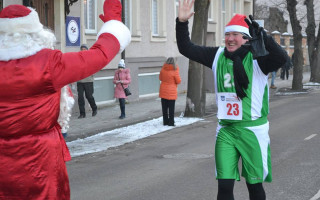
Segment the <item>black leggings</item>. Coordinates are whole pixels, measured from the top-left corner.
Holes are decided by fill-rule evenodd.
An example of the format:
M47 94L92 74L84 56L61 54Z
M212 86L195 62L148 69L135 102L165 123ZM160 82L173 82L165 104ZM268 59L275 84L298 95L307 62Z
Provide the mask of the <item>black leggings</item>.
M162 108L163 118L163 125L175 126L173 125L175 124L174 121L175 104L175 100L169 100L162 98L161 99Z
M235 180L233 179L219 179L218 182L218 191L217 200L234 200L233 189ZM262 185L262 183L252 184L247 183L246 182L249 193L249 196L250 200L264 200L266 199L266 195L264 189Z

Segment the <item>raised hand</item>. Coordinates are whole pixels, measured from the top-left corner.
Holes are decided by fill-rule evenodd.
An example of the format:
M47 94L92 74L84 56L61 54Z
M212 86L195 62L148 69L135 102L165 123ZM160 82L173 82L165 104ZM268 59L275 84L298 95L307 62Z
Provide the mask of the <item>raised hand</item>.
M182 0L182 4L180 0L179 1L178 18L180 22L185 22L189 20L194 14L193 10L192 12L192 8L194 4L194 2L196 0Z
M106 22L110 20L117 20L121 22L122 5L121 4L120 0L105 0L103 7L104 15L103 14L99 15L100 19L104 22Z

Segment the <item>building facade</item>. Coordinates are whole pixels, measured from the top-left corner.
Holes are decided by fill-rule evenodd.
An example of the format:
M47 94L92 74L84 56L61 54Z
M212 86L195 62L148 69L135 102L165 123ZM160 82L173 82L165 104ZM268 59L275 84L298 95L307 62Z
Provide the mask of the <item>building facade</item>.
M158 97L160 82L158 77L161 68L167 57L175 57L180 68L180 73L182 81L178 88L179 93L186 92L187 88L188 68L189 61L178 52L175 36L175 20L177 16L178 6L178 0L123 0L125 17L124 19L125 23L130 29L132 36L132 42L126 49L124 53L125 57L126 67L130 68L132 81L130 85L132 93L128 101L138 101L145 98L154 98ZM98 17L103 11L103 0L0 0L0 8L13 4L20 4L35 7L39 14L42 23L46 26L53 30L57 38L57 43L55 47L63 52L74 52L79 51L79 46L68 46L66 17L74 17L79 19L79 44L87 44L90 48L96 40L97 33L102 25L102 21ZM236 12L247 15L251 14L253 9L253 0L211 0L208 16L208 21L207 46L217 46L224 45L224 27ZM115 103L116 101L113 96L114 89L113 78L114 72L121 57L120 53L115 59L102 70L95 74L95 90L94 94L97 104L101 106ZM208 69L206 80L206 85L209 92L214 90L212 72ZM189 26L191 33L192 23L192 19ZM72 91L76 91L74 86Z
M275 31L271 33L271 34L277 43L281 45L281 46L288 54L291 59L293 52L294 54L294 48L293 35L286 32L285 33L281 33L277 31ZM307 42L307 36L305 35L303 35L302 42L302 49L304 62L303 63L304 70L309 70L309 64L310 66L309 59Z

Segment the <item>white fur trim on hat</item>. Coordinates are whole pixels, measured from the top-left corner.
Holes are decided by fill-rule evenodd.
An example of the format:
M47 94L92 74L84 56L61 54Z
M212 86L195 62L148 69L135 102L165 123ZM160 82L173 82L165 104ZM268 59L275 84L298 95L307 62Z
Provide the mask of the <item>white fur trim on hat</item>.
M237 25L229 25L231 26L226 26L225 29L225 33L230 32L237 32L244 33L250 36L249 29L243 26Z
M97 36L97 39L101 34L105 33L109 33L115 36L118 40L120 44L120 52L121 52L128 46L131 41L131 35L130 31L122 22L115 20L110 20L103 24Z
M40 23L38 14L33 8L29 7L28 7L31 11L27 16L14 18L0 18L0 32L11 33L33 33L41 31L43 29L43 25Z

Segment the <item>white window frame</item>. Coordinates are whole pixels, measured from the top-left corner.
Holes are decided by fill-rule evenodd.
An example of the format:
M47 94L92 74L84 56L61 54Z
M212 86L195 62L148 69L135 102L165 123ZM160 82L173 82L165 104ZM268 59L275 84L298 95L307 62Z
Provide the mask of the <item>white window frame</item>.
M226 0L221 0L221 27L222 39L222 43L224 44L225 39L224 35L225 35L224 31L225 33L226 17Z
M152 0L150 4L149 4L151 12L150 13L150 30L151 42L166 42L167 40L167 24L166 26L167 17L166 13L167 11L166 2L168 1L162 0ZM157 17L157 24L153 24L154 17ZM154 27L156 25L158 30L158 32L155 32ZM175 5L174 2L175 1L169 1L171 2L170 5ZM157 3L157 7L153 7L155 6L153 4L156 2ZM156 12L155 14L152 10L156 8Z
M157 75L158 77L160 74L160 72L150 72L148 73L142 73L138 74L138 77L147 76ZM152 93L139 95L139 97L151 97L157 95L159 95L159 92L155 92L157 93ZM160 81L159 79L159 83L161 83Z
M141 73L137 75L140 76L147 76L154 75L158 75L161 73L159 72L147 72L145 73Z
M240 0L234 0L233 3L233 16L238 13L240 12Z
M125 24L129 29L132 33L132 0L125 0L125 8L127 9L126 11L128 12L125 12ZM126 23L129 22L129 25ZM129 9L126 8L129 7ZM129 15L129 19L128 17Z
M112 103L116 102L116 98L112 99L104 101L98 101L95 103L99 106L100 105L105 105L114 104ZM94 81L105 80L113 80L114 78L114 76L107 76L105 77L94 77ZM115 89L115 84L114 87Z
M158 0L152 0L151 11L151 26L152 36L159 36L159 4ZM156 12L155 14L154 11L155 7L154 9L155 4L154 1L156 1ZM157 23L155 27L154 20L156 17L156 21ZM156 28L157 30L153 29Z
M175 0L175 16L174 21L178 16L179 2L181 0Z
M85 27L85 33L88 34L96 34L97 32L97 0L83 0L86 1L86 4L84 4L84 11L86 11L85 13L87 13L87 19L84 19L84 23ZM89 1L93 1L94 3L94 7L92 11L94 12L94 18L95 20L94 25L94 29L86 28L89 27L89 24L86 24L86 22L89 23L89 16L90 16L89 14L90 12L88 4ZM86 17L84 13L84 17L84 18Z
M215 2L211 1L210 4L208 11L208 20L209 22L213 22L214 20L213 4Z
M130 27L127 27L130 29L132 40L130 41L135 41L140 42L142 38L141 29L141 21L140 17L141 17L140 11L141 7L140 0L130 0Z

